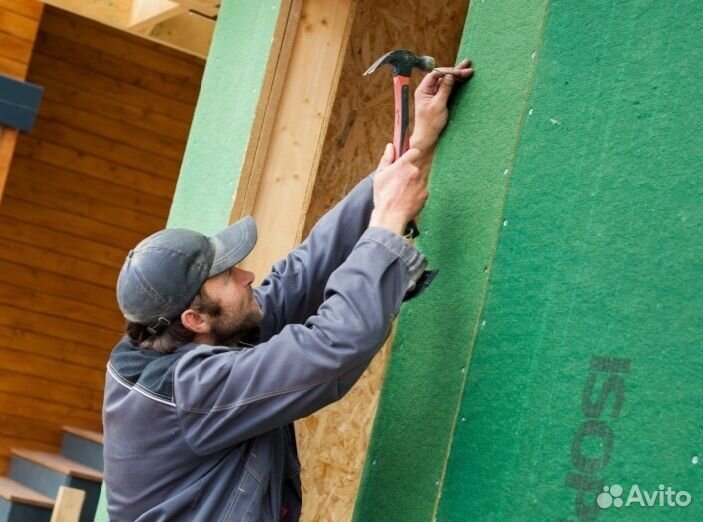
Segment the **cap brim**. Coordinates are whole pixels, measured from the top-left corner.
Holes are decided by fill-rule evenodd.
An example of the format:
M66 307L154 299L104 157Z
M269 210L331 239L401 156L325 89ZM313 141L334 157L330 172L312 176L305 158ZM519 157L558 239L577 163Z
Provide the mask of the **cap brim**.
M229 269L243 260L251 251L255 245L257 240L257 235L256 226L254 220L251 216L246 216L210 238L209 240L214 250L214 257L212 265L207 277L212 277Z

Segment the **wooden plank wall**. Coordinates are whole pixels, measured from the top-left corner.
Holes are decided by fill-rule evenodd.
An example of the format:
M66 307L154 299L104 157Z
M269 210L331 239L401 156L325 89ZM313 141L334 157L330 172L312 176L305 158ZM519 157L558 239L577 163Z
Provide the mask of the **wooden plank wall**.
M44 13L27 79L46 88L35 129L19 138L0 210L0 473L7 470L9 447L57 449L62 423L92 429L101 429L101 405L105 365L108 353L120 335L123 322L113 295L116 278L126 252L145 236L165 226L205 62L47 6Z

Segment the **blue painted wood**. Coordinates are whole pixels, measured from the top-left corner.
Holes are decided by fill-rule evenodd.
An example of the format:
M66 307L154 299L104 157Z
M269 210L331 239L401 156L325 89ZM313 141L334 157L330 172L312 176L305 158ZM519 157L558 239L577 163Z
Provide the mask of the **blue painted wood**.
M103 471L103 446L100 444L70 433L65 433L62 440L61 454L68 458L97 470Z
M49 522L52 513L50 509L36 506L13 502L0 497L0 522Z
M23 131L30 131L33 127L43 91L43 87L2 75L0 75L0 125L18 128Z
M9 477L14 480L36 491L55 500L59 487L63 485L67 486L67 476L63 474L40 465L20 457L13 455L12 457Z
M53 499L57 497L59 486L66 486L84 490L86 494L79 522L92 522L94 517L100 494L101 482L95 482L66 475L18 456L13 455L9 477Z

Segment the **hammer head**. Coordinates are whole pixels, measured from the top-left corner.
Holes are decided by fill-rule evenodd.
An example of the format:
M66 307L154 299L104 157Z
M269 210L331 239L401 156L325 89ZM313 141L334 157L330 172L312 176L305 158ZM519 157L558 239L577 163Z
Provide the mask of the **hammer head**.
M429 71L435 68L436 64L434 58L427 56L419 56L411 51L403 49L397 49L387 53L379 58L363 75L368 75L374 72L383 65L388 64L392 65L392 76L404 76L409 77L414 66L426 71Z

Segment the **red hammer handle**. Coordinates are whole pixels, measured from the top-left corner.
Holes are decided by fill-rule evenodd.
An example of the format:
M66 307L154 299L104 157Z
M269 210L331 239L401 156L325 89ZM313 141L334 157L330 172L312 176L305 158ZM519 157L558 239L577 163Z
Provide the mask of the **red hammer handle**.
M393 142L395 153L395 159L398 159L409 147L409 137L407 131L409 120L409 87L410 77L398 75L393 77L394 87L395 113L394 133Z
M409 86L410 78L407 76L397 75L393 77L394 86L395 114L394 134L393 141L395 155L394 160L397 159L409 149L409 136L407 131L409 122ZM419 230L414 220L408 223L406 229L405 234L414 238L419 235Z

